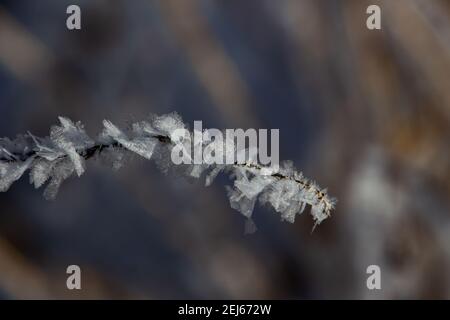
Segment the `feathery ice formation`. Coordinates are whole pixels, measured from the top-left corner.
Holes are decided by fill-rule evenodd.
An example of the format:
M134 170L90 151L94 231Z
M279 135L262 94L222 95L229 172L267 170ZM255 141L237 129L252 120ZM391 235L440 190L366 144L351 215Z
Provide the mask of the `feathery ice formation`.
M283 162L278 169L259 165L256 160L249 159L246 163L222 164L187 164L177 165L173 164L170 157L172 149L183 147L183 140L173 134L176 129L187 128L178 114L172 113L160 116L153 116L147 121L136 122L126 130L120 129L109 121L103 121L103 130L96 139L89 138L80 122L75 123L65 117L59 117L60 125L53 126L48 137L40 138L31 134L19 135L16 139L0 138L0 193L5 191L29 169L30 181L37 189L47 183L44 193L45 199L54 199L63 181L75 174L80 177L86 170L85 162L92 158L97 158L117 169L121 167L126 159L127 155L136 154L146 159L154 159L164 173L172 166L181 167L183 175L199 178L205 173L208 187L221 171L229 173L234 185L226 187L231 207L244 215L248 220L246 227L248 232L254 231L255 227L252 221L252 213L257 199L262 204L268 204L281 215L281 219L293 223L296 215L302 213L307 205L311 205L311 213L316 226L329 216L335 205L336 200L328 196L327 192L305 178L295 169L290 161ZM234 149L234 154L243 151Z

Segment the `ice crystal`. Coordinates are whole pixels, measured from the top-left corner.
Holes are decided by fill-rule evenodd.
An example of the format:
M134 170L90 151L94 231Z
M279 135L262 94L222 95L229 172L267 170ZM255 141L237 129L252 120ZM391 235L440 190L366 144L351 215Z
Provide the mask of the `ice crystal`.
M311 206L311 213L316 225L320 223L330 215L335 205L335 200L327 195L327 191L320 188L314 183L304 178L301 172L297 171L290 160L285 162L278 168L259 165L254 156L256 152L251 149L238 150L227 140L212 140L208 132L188 131L180 116L176 112L165 115L152 117L147 121L136 122L127 129L121 129L108 120L103 121L103 129L96 139L89 138L80 122L75 123L64 117L59 117L60 125L52 126L49 137L36 137L30 133L19 136L13 140L6 138L0 139L0 191L4 192L29 169L31 182L37 189L47 184L44 193L45 199L55 199L61 184L75 173L80 177L85 171L85 160L95 158L115 169L121 168L129 154L136 154L146 159L153 159L164 173L172 167L178 167L171 160L172 150L182 151L187 160L191 160L191 141L195 141L194 135L203 134L205 138L197 147L206 147L203 162L198 164L180 164L181 171L187 176L197 178L205 176L205 183L208 187L222 170L229 174L234 184L226 187L231 207L247 217L246 232L253 232L256 228L251 217L257 202L268 205L278 212L282 220L293 223L297 214L301 214L307 205ZM218 164L211 160L232 156L239 160L241 155L247 155L245 163L237 161L232 164ZM180 135L178 129L184 129L184 134Z

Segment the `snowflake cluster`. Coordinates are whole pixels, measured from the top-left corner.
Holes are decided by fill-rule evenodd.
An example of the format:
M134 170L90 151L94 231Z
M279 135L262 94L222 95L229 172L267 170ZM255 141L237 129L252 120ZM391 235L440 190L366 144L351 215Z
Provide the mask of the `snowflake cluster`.
M135 123L125 130L119 128L108 120L103 121L103 130L96 139L89 138L80 122L76 123L64 117L59 117L60 125L52 126L49 137L40 138L29 133L12 140L5 138L0 139L0 192L4 192L29 169L31 182L37 189L47 183L44 193L45 199L54 199L63 181L75 174L80 177L86 170L85 161L92 158L100 158L116 169L120 168L126 159L127 154L136 154L146 159L154 159L163 171L167 171L173 164L170 157L173 148L184 148L183 143L190 139L181 139L173 133L179 128L188 129L178 114L172 113L160 116L153 116L148 120ZM281 219L293 223L296 215L302 213L307 205L311 205L311 213L316 225L320 223L330 215L336 201L327 195L327 192L305 178L295 169L290 161L283 162L278 169L259 165L251 156L246 163L222 164L202 164L176 165L184 175L199 178L205 175L206 186L211 184L216 176L221 172L228 173L233 181L233 186L226 186L231 207L241 213L248 219L247 227L249 232L254 230L252 215L256 202L269 205L280 214ZM236 154L250 150L233 150Z

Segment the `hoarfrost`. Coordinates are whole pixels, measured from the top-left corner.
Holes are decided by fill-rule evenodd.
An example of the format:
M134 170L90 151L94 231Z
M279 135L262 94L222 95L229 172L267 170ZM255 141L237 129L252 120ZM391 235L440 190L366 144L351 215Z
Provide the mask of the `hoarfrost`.
M44 198L48 200L54 200L56 197L62 182L71 176L75 170L74 164L71 160L66 158L58 161L55 165L51 173L51 180L47 186L44 192Z
M178 167L183 174L189 177L200 178L205 172L205 183L208 187L221 171L229 173L234 183L226 188L231 207L247 218L245 229L247 233L255 232L256 228L252 216L256 202L269 205L279 214L282 220L293 223L297 214L301 214L307 205L311 206L311 214L316 226L329 216L337 201L327 195L327 191L304 177L302 173L295 169L292 162L286 161L279 167L265 167L258 164L256 149L236 150L235 144L227 139L210 139L214 136L224 134L219 131L188 131L180 116L176 112L165 115L152 117L147 121L136 122L126 130L122 130L108 120L103 121L103 130L94 141L86 133L82 125L63 117L59 117L60 125L52 127L49 137L39 138L30 134L18 136L14 141L7 138L0 139L0 191L7 191L13 182L20 178L26 170L30 169L30 181L37 189L49 181L44 193L45 199L54 199L63 181L75 173L79 176L84 173L86 159L96 158L116 169L121 167L129 155L136 154L146 159L153 159L162 171L166 172L172 167ZM176 148L191 159L191 143L198 134L204 135L199 146L194 144L194 164L176 166L171 160L172 151ZM212 160L219 159L234 159L234 164L222 164ZM207 151L200 155L200 163L195 162L199 155L195 153L196 147Z
M18 180L29 167L33 160L33 158L29 158L25 161L7 162L0 162L0 192L6 192L15 181Z
M59 120L62 126L54 126L51 128L50 137L53 143L67 154L67 155L71 160L78 176L81 176L85 170L84 160L78 152L78 151L83 150L93 145L94 143L87 135L84 130L83 126L79 123L74 124L72 121L64 117L59 117Z
M129 150L136 153L141 156L149 160L151 159L153 152L157 142L154 137L141 136L137 136L133 139L129 139L123 132L109 121L104 119L103 123L104 127L104 131L101 135L110 137L119 143L124 147ZM141 127L134 128L141 134L144 132Z
M55 163L44 158L42 159L35 160L35 161L31 170L30 175L30 183L34 184L34 185L36 189L41 187L50 177L54 164Z

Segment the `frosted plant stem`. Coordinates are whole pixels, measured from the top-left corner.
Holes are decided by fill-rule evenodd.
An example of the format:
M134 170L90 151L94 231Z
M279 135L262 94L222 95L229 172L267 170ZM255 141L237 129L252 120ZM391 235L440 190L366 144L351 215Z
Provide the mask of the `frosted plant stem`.
M156 159L165 172L171 165L170 152L173 147L180 143L174 140L172 134L175 129L186 128L178 114L172 113L133 124L131 130L125 132L108 121L104 121L104 129L97 139L93 140L86 134L82 125L60 117L61 126L53 126L49 137L39 138L29 133L10 140L6 138L0 139L0 191L7 191L13 182L19 179L26 170L30 170L30 182L38 188L50 180L44 193L46 199L54 199L62 182L75 173L79 176L85 172L85 160L102 157L112 160L113 168L120 168L127 153L135 153L147 159L157 155ZM210 184L220 171L229 172L234 180L234 187L227 187L231 207L242 213L248 219L247 230L254 231L252 213L257 199L264 204L268 204L281 214L281 219L293 223L296 215L302 213L306 205L310 205L313 218L316 226L330 215L335 205L336 200L328 196L326 191L307 179L293 167L291 162L284 162L277 171L252 161L227 165L185 165L185 175L198 178L206 171L206 186Z

